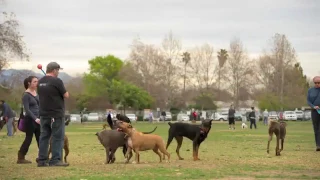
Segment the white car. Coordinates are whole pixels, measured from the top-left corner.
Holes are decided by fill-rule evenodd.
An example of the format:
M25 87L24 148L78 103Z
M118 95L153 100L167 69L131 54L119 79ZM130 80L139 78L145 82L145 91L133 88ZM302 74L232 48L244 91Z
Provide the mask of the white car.
M81 119L80 114L70 114L70 118L71 122L81 122Z
M228 119L228 112L214 112L216 113L212 114L210 119L212 120L219 121L227 121Z
M293 111L284 111L283 114L283 119L286 120L297 120L297 116L295 112Z
M88 121L100 121L100 117L98 113L89 113L87 117L88 119Z
M178 114L177 117L177 121L190 121L190 119L189 115L185 114Z
M304 119L304 115L303 111L295 111L295 112L297 116L297 120L303 120Z
M126 115L130 120L132 122L136 122L137 120L137 116L134 114L126 114Z

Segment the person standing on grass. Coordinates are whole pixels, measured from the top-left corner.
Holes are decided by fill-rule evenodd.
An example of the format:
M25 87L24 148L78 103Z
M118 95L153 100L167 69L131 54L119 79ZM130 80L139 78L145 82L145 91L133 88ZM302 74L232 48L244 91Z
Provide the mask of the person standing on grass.
M264 125L268 125L268 121L269 113L266 108L265 111L263 113Z
M25 137L25 138L18 152L18 158L17 163L20 164L28 164L32 162L30 161L25 159L25 157L28 151L32 141L33 135L34 133L37 143L39 149L40 126L39 111L39 97L36 91L38 83L38 78L34 76L28 76L24 81L25 92L24 93L22 99L24 111L26 112L26 114L24 118L26 128Z
M314 87L310 88L308 91L307 97L307 101L308 105L312 108L311 114L311 118L312 118L314 132L316 145L316 151L320 151L320 76L317 76L313 78Z
M166 113L167 112L163 111L161 112L161 116L164 122L165 122L166 118Z
M149 123L153 123L154 115L153 117L153 112L151 110L149 113L149 117L148 120L149 118Z
M58 76L60 70L62 69L58 63L54 62L50 62L47 66L46 71L46 76L40 79L38 85L38 91L40 103L39 113L40 115L40 122L41 132L40 137L39 148L38 167L51 166L67 166L70 164L62 162L62 150L64 142L65 128L64 118L65 110L65 106L64 99L69 98L69 94L66 90L64 85L62 81ZM52 151L52 157L49 162L49 164L47 163L48 159L48 151L49 141L52 137L51 147Z
M0 117L3 116L3 118L7 125L7 136L12 137L13 135L13 124L15 116L12 110L9 105L10 104L7 104L4 100L0 100L0 105L2 108L2 112L0 116Z
M251 111L252 110L249 114L248 116L250 121L250 129L252 129L252 125L254 125L255 129L257 129L256 122L256 118L255 111L254 107L251 107Z
M228 112L228 117L229 125L229 129L231 129L235 130L235 110L233 106L234 105L231 105Z

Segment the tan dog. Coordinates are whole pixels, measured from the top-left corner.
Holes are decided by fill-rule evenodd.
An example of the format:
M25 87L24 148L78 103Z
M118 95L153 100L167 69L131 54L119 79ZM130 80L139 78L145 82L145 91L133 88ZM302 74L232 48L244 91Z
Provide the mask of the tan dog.
M69 153L69 141L67 136L65 134L64 141L64 149L65 153L64 160L66 164L67 162L67 157ZM51 151L51 146L52 138L50 138L49 149L48 154L48 158L50 154L52 150Z
M127 151L126 156L127 158L129 154L131 151L130 147L134 150L135 154L135 162L138 163L140 162L140 156L139 151L153 150L159 157L160 161L158 162L162 162L161 152L162 153L163 153L164 158L166 154L168 158L168 163L170 160L170 154L166 151L165 144L163 140L160 136L152 134L144 134L140 132L139 133L136 129L134 130L131 124L121 121L117 121L118 128L129 136L132 142L128 142L129 146L128 150ZM159 151L160 149L161 153Z
M275 152L276 156L280 156L280 152L283 150L285 135L286 137L286 128L287 124L283 121L279 121L269 119L268 121L269 127L268 131L269 135L268 143L267 148L267 153L269 153L269 149L270 143L272 139L273 134L275 134L277 139ZM279 142L281 139L281 150L279 147Z

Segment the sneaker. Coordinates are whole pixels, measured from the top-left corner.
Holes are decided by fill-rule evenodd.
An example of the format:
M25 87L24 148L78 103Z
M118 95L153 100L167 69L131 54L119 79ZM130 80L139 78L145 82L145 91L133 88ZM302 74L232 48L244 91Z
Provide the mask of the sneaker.
M48 167L50 165L48 163L38 162L37 167Z
M65 167L69 166L69 163L65 163L61 161L58 162L54 164L50 164L49 166L54 166Z
M316 151L320 151L320 147L318 147L317 146Z

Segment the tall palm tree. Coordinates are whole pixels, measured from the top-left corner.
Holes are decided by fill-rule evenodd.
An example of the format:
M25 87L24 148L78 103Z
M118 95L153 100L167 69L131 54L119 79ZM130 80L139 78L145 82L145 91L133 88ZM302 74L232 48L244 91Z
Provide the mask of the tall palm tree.
M228 54L227 50L223 49L220 49L220 50L217 54L219 64L218 77L218 88L219 96L218 96L220 99L220 90L221 74L221 70L224 66L228 58Z
M191 60L190 55L190 53L186 51L186 52L183 53L182 58L183 56L182 60L184 64L184 86L183 87L184 91L183 91L185 94L185 90L186 76L186 69L187 65L190 61Z

